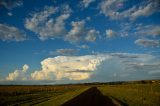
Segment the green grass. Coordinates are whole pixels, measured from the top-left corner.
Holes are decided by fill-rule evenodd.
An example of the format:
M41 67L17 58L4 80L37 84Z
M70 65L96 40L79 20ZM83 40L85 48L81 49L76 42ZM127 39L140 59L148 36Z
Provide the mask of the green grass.
M48 106L59 106L69 100L75 97L83 92L89 88L92 87L96 86L102 93L104 95L107 97L111 98L113 102L117 104L117 106L127 104L130 106L160 106L160 80L159 82L151 83L148 82L144 84L140 84L139 82L131 83L125 83L121 85L107 85L109 84L104 85L100 84L96 85L92 84L88 85L63 85L55 86L57 85L51 86L4 86L0 86L0 106L17 105L30 106L28 105Z
M89 87L85 87L84 89L83 87L79 89L75 89L69 92L66 92L65 94L58 96L55 98L50 99L49 101L43 102L39 104L35 105L38 106L59 106L68 101L69 100L70 100L80 94L88 89L89 89Z
M72 92L74 91L78 93L78 91L76 90L82 89L87 87L82 86L78 86L74 85L76 86L1 86L0 89L0 105L21 105L25 106L38 104L46 101L55 100L53 99L58 97L58 96L66 94L68 92ZM64 99L63 97L62 99ZM59 101L58 99L57 101Z
M107 96L111 98L111 99L118 100L129 105L130 106L160 106L160 84L156 83L157 84L135 84L119 85L105 85L97 88L102 92L102 94Z

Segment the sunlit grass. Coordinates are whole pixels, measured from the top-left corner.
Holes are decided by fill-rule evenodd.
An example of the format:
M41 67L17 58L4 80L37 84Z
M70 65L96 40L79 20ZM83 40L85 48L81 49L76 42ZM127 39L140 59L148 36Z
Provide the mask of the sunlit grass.
M62 95L68 92L77 90L78 89L82 89L87 87L79 86L1 86L0 89L0 105L33 105L50 100L51 98L52 100L60 95Z
M55 86L57 85L51 86L53 85L47 86L0 86L0 104L1 106L12 105L26 105L53 106L59 106L64 103L72 99L78 95L85 91L91 87L98 87L98 88L101 92L101 93L107 97L111 98L111 99L117 106L126 104L130 106L159 106L160 104L160 84L158 80L156 83L146 83L142 84L138 82L132 83L121 83L123 84L115 83L110 83L116 85L102 84L97 84L95 83L87 85L86 84L76 85L63 85Z
M83 87L79 89L75 89L69 92L67 92L62 95L60 95L55 98L53 98L48 101L38 104L36 105L41 106L59 106L68 101L69 100L70 100L75 97L77 96L88 89L90 87L85 87L84 89Z
M104 95L108 96L113 99L117 99L131 106L156 106L160 105L160 84L156 83L158 84L135 84L119 85L108 85L102 86L98 88Z

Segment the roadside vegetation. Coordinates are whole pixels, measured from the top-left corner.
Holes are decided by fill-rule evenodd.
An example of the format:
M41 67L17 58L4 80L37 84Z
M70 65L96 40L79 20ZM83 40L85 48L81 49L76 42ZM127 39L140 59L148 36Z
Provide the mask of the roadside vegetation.
M122 104L122 105L137 106L159 106L160 104L160 84L158 83L154 83L148 84L149 83L145 84L133 84L111 85L104 85L100 87L97 88L103 93L101 94L105 95L113 100L114 103L118 102Z
M83 88L77 89L73 89L68 92L67 92L62 95L60 95L56 97L54 97L49 100L48 101L37 104L36 106L60 106L66 102L81 94L83 92L87 90L88 88L89 90L89 87L85 87Z
M100 93L107 99L111 101L118 106L160 106L160 80L155 80L153 81L140 81L124 82L120 82L100 83L87 83L71 85L42 85L28 86L30 85L22 86L4 86L0 85L0 106L17 105L30 106L28 105L47 106L59 106L83 93L89 89L95 87L98 91L95 92L102 92ZM84 97L91 97L87 95L90 94L97 95L93 92L92 92L84 94L87 96ZM83 99L86 100L88 99Z
M13 105L33 105L48 101L51 99L53 99L61 95L63 95L67 93L68 92L78 92L76 91L82 89L87 88L82 85L80 86L76 85L72 86L73 85L67 86L63 86L59 85L61 86L0 86L0 106Z

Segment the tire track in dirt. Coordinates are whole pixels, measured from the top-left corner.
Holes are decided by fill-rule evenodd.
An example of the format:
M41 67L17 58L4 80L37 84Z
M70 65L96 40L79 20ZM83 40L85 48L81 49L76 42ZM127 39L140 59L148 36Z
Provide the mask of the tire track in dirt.
M112 100L107 97L104 96L97 88L98 87L93 87L91 88L86 91L82 93L76 97L72 99L61 105L62 106L116 106L112 101Z

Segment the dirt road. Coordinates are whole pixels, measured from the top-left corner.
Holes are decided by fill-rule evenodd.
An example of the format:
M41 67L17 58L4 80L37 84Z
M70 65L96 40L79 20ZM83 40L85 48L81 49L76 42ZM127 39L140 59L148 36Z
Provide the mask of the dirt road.
M91 88L86 91L82 93L76 97L63 104L62 106L117 106L113 103L112 103L111 99L108 98L102 95L100 91L95 87L93 87Z

